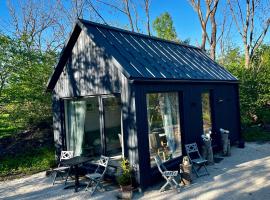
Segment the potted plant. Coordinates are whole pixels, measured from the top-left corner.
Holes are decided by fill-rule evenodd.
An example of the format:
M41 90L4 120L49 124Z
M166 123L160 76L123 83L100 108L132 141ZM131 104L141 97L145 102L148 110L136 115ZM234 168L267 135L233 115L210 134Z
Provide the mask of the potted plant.
M117 181L120 186L122 194L121 198L124 199L131 199L132 197L132 189L133 191L132 182L132 167L131 167L129 162L127 159L123 158L120 163L120 172L116 179L117 179Z

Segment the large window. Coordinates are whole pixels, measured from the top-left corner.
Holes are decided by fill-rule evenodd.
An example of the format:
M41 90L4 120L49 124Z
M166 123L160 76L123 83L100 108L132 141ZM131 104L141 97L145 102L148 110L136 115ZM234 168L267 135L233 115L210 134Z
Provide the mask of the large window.
M147 108L148 118L149 136L150 158L151 162L151 166L155 166L154 156L159 155L163 162L167 161L174 158L182 155L181 138L179 119L179 106L178 93L148 93L147 96Z
M99 157L101 153L100 125L99 120L99 106L97 97L92 97L87 99L75 100L65 100L65 110L66 132L66 142L68 150L73 150L75 156L84 155L95 157Z
M122 153L121 142L122 138L121 133L121 105L120 98L118 97L109 97L103 99L104 114L104 118L105 122L104 123L106 143L106 155L110 156L111 157L117 157L115 156L121 157Z
M212 127L211 112L210 99L210 94L209 92L205 92L201 94L202 102L202 113L203 125L203 129L204 133L209 133L207 132L211 131Z
M121 144L120 142L121 138L121 109L120 98L111 96L99 97L96 96L77 100L65 100L65 113L66 135L66 142L68 150L73 150L76 157L77 156L82 155L91 157L98 160L101 154L105 154L111 157L120 157L122 153Z

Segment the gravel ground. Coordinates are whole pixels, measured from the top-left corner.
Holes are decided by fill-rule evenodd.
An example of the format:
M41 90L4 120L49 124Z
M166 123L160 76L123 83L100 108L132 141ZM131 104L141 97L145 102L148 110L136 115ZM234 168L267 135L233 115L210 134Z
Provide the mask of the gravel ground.
M190 199L207 200L216 199L220 200L237 199L245 200L270 199L270 143L259 144L255 143L247 143L245 149L239 149L235 147L232 147L232 157L226 157L219 163L208 167L211 176L204 176L194 180L192 185L183 187L180 193L177 193L173 190L168 190L159 194L159 188L165 183L163 181L148 189L143 193L134 193L134 199L161 199ZM47 178L43 172L31 176L10 181L0 182L0 199L18 199L22 200L37 199L90 199L89 193L84 191L80 191L76 193L72 190L64 190L62 184L51 185L52 180L49 176ZM118 192L118 188L109 184L106 187L107 192L97 192L91 199L107 199L105 200L116 199Z

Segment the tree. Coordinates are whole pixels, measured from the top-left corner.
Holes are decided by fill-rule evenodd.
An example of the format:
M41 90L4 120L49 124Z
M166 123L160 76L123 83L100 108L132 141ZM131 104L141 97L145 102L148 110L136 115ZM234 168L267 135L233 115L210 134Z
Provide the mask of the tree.
M128 29L132 31L132 32L136 31L137 32L144 32L143 29L144 29L143 25L146 18L146 31L148 35L151 35L150 24L150 10L151 0L143 0L138 1L130 0L113 0L115 1L107 0L95 0L99 3L107 6L113 10L118 12L124 15L128 20ZM140 19L139 13L142 15L141 9L142 10L145 16Z
M177 34L173 25L173 21L169 13L167 12L165 12L155 19L153 23L153 28L155 31L158 37L168 40L179 42L179 39L177 38Z
M241 4L239 0L227 0L229 5L232 17L238 31L241 37L244 46L245 54L245 67L248 68L250 67L250 62L253 58L256 51L262 43L267 33L268 29L270 25L270 16L269 12L270 6L268 2L257 0L245 0L245 4ZM262 26L260 27L259 25L255 27L256 22Z
M0 48L11 49L8 53L1 55L1 70L2 66L6 71L2 70L1 71L1 75L5 75L5 81L1 90L1 95L0 99L1 103L0 111L0 115L8 116L8 123L13 124L17 129L28 127L47 119L51 117L51 101L50 94L44 93L49 75L52 73L52 66L56 63L57 53L50 51L45 51L41 52L40 50L33 49L26 45L24 40L14 39L10 39L6 36L1 36L0 44ZM10 43L5 42L10 40Z
M243 125L248 125L252 123L256 123L269 124L270 122L270 83L270 58L269 60L270 46L268 45L261 45L256 52L253 57L252 64L249 68L245 68L245 55L242 54L239 48L232 48L227 51L224 61L225 60L224 66L234 75L239 78L240 84L239 96L240 96L241 117Z
M30 0L26 1L22 0L12 1L8 0L8 5L9 13L12 20L10 24L14 36L19 39L29 48L33 48L41 50L49 50L57 49L62 46L65 40L66 32L64 24L60 19L62 19L61 14L59 10L60 1L55 2L47 1L40 1Z
M150 18L149 13L151 1L149 0L144 0L144 8L146 16L147 21L146 22L146 26L147 32L149 36L151 35L150 22Z
M1 34L0 37L0 102L2 102L2 94L4 89L8 82L8 80L12 73L16 71L16 68L13 67L11 59L12 59L13 54L15 45L12 39L11 38Z
M132 32L134 32L136 27L137 32L141 32L140 31L138 27L138 13L135 5L133 1L129 0L118 0L113 2L104 0L97 0L97 2L98 2L107 6L108 6L114 10L115 10L125 15L127 18L129 22L129 28L130 28ZM132 12L133 10L133 14Z
M200 0L189 0L190 3L193 8L197 14L198 15L202 30L202 36L201 49L205 51L206 49L206 41L208 41L210 45L210 52L211 58L215 60L216 56L217 33L217 25L215 17L216 17L216 13L219 1L220 0L205 0L206 12L204 18L203 14L201 2ZM209 18L210 16L211 26L210 33L207 32L207 25ZM211 33L211 39L209 36Z

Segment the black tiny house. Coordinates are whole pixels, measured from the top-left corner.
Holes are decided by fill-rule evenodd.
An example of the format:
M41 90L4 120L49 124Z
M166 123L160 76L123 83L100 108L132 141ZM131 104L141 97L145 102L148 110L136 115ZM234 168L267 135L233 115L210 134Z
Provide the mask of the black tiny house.
M78 20L62 52L58 63L48 83L47 90L53 93L53 121L55 144L60 149L74 150L75 155L85 155L97 158L102 154L107 155L116 160L123 156L127 157L136 169L136 178L141 188L147 187L154 179L154 175L157 171L155 164L152 159L154 155L159 154L164 162L170 167L178 165L184 152L182 145L193 142L201 143L201 135L211 129L214 145L220 146L220 136L218 131L221 127L230 131L230 137L232 144L240 139L240 118L238 92L238 80L225 69L209 58L203 51L196 47L177 43L83 20Z

